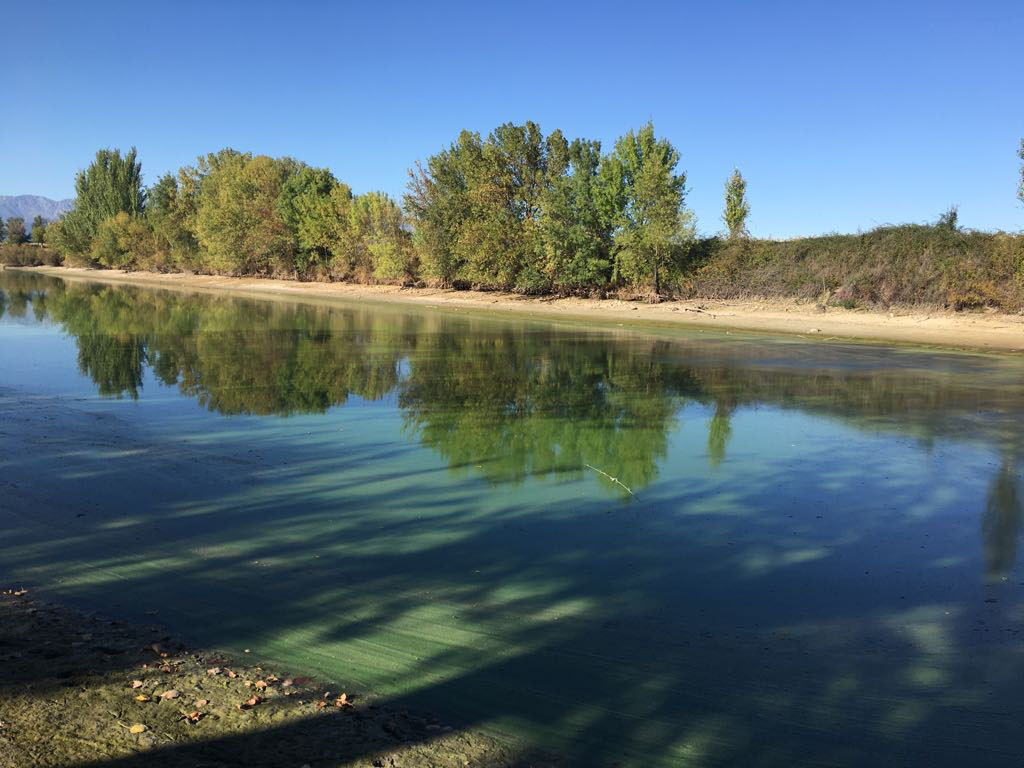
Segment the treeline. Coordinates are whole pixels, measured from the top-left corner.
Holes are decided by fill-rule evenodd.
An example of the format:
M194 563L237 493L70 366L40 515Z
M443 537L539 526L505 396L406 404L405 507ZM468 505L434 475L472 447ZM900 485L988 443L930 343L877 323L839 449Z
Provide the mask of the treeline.
M691 217L684 208L685 175L677 170L679 152L648 125L617 140L613 152L602 155L600 142L566 138L559 130L545 137L535 123L502 125L485 138L469 132L412 172L404 207L381 192L357 195L327 169L311 167L297 160L221 150L144 188L137 151L100 150L91 166L77 175L75 209L50 226L48 241L70 264L116 268L283 276L304 279L417 282L534 292L599 292L624 288L662 293L675 284L695 234Z
M145 188L136 151L100 150L91 166L77 174L75 209L43 229L44 242L69 264L113 268L446 286L591 296L794 297L847 306L925 303L953 307L993 306L1012 311L1024 309L1024 237L962 231L953 207L936 224L884 227L869 233L771 241L749 237L747 182L737 169L724 185L723 234L698 239L693 214L685 207L686 181L678 150L649 124L618 139L607 153L597 141L567 138L558 129L546 137L535 123L501 125L487 136L463 130L456 142L414 167L402 204L381 193L356 194L327 169L312 167L292 158L272 158L226 149L210 154Z

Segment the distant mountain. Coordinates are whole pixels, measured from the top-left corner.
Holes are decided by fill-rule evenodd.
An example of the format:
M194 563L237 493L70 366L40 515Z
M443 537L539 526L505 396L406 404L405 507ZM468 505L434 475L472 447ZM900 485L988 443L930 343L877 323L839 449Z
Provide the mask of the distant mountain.
M27 230L30 231L32 222L35 216L40 215L50 222L71 209L74 201L70 199L56 201L42 196L30 195L4 196L0 195L0 219L6 220L11 217L22 217L25 221Z

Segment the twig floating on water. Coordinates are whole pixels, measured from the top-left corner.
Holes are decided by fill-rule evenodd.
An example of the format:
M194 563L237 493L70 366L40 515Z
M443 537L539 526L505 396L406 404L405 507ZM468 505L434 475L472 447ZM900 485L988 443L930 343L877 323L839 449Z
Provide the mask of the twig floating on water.
M623 483L617 478L612 476L605 472L591 465L585 464L586 467L606 477L626 490L631 496L635 496L632 490Z

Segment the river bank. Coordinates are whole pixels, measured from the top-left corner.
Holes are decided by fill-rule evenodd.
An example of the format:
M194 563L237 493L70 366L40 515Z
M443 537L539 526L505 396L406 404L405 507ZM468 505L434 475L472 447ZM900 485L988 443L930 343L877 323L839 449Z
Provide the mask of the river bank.
M65 267L35 267L26 269L71 279L146 285L188 290L225 291L251 295L404 303L412 305L475 310L616 324L640 324L788 334L819 338L837 338L1003 351L1024 351L1024 316L990 312L956 312L938 309L906 308L889 311L817 307L813 303L782 300L706 300L670 301L654 304L608 299L534 297L508 293L341 283L303 282L263 278L241 278L177 273L125 272Z
M514 766L522 763L502 745L473 731L455 731L430 714L394 708L316 679L232 659L218 652L192 650L159 625L137 626L37 598L33 592L12 586L0 594L0 663L6 671L0 680L0 766L105 766L109 768L158 764L164 766L378 766L420 768L439 766Z

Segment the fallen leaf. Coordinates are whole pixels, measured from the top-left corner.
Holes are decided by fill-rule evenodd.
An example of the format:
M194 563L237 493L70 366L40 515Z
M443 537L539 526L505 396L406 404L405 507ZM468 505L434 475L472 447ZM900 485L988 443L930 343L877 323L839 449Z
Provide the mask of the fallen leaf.
M212 667L207 670L207 674L212 675L219 675L222 671L220 667Z
M247 680L243 682L244 687L249 688L253 685L251 681Z
M284 688L290 687L293 685L293 681L290 679L285 679L281 684Z
M160 698L165 700L178 698L180 696L180 692L175 689L170 689L160 694Z
M205 699L199 699L194 702L194 707L201 708L207 706L209 703L209 701Z
M137 689L142 687L144 683L140 680L133 680L131 683L131 688L133 689Z
M338 708L350 708L354 706L348 698L347 694L343 692L335 701L335 706Z
M194 724L199 722L205 715L205 714L198 711L194 711L184 715L181 719Z
M250 709L258 705L264 701L264 699L257 695L255 695L243 703L238 705L238 709L245 710Z
M233 678L231 679L237 678L237 673L232 670L228 669L227 668L226 672L229 678Z
M139 734L143 733L148 730L147 726L142 724L134 724L129 728L129 732L133 734Z
M152 700L148 695L140 694L135 697L136 702L148 702Z
M264 680L259 680L254 683L254 687L260 690L265 690L268 686L267 682L263 681Z

